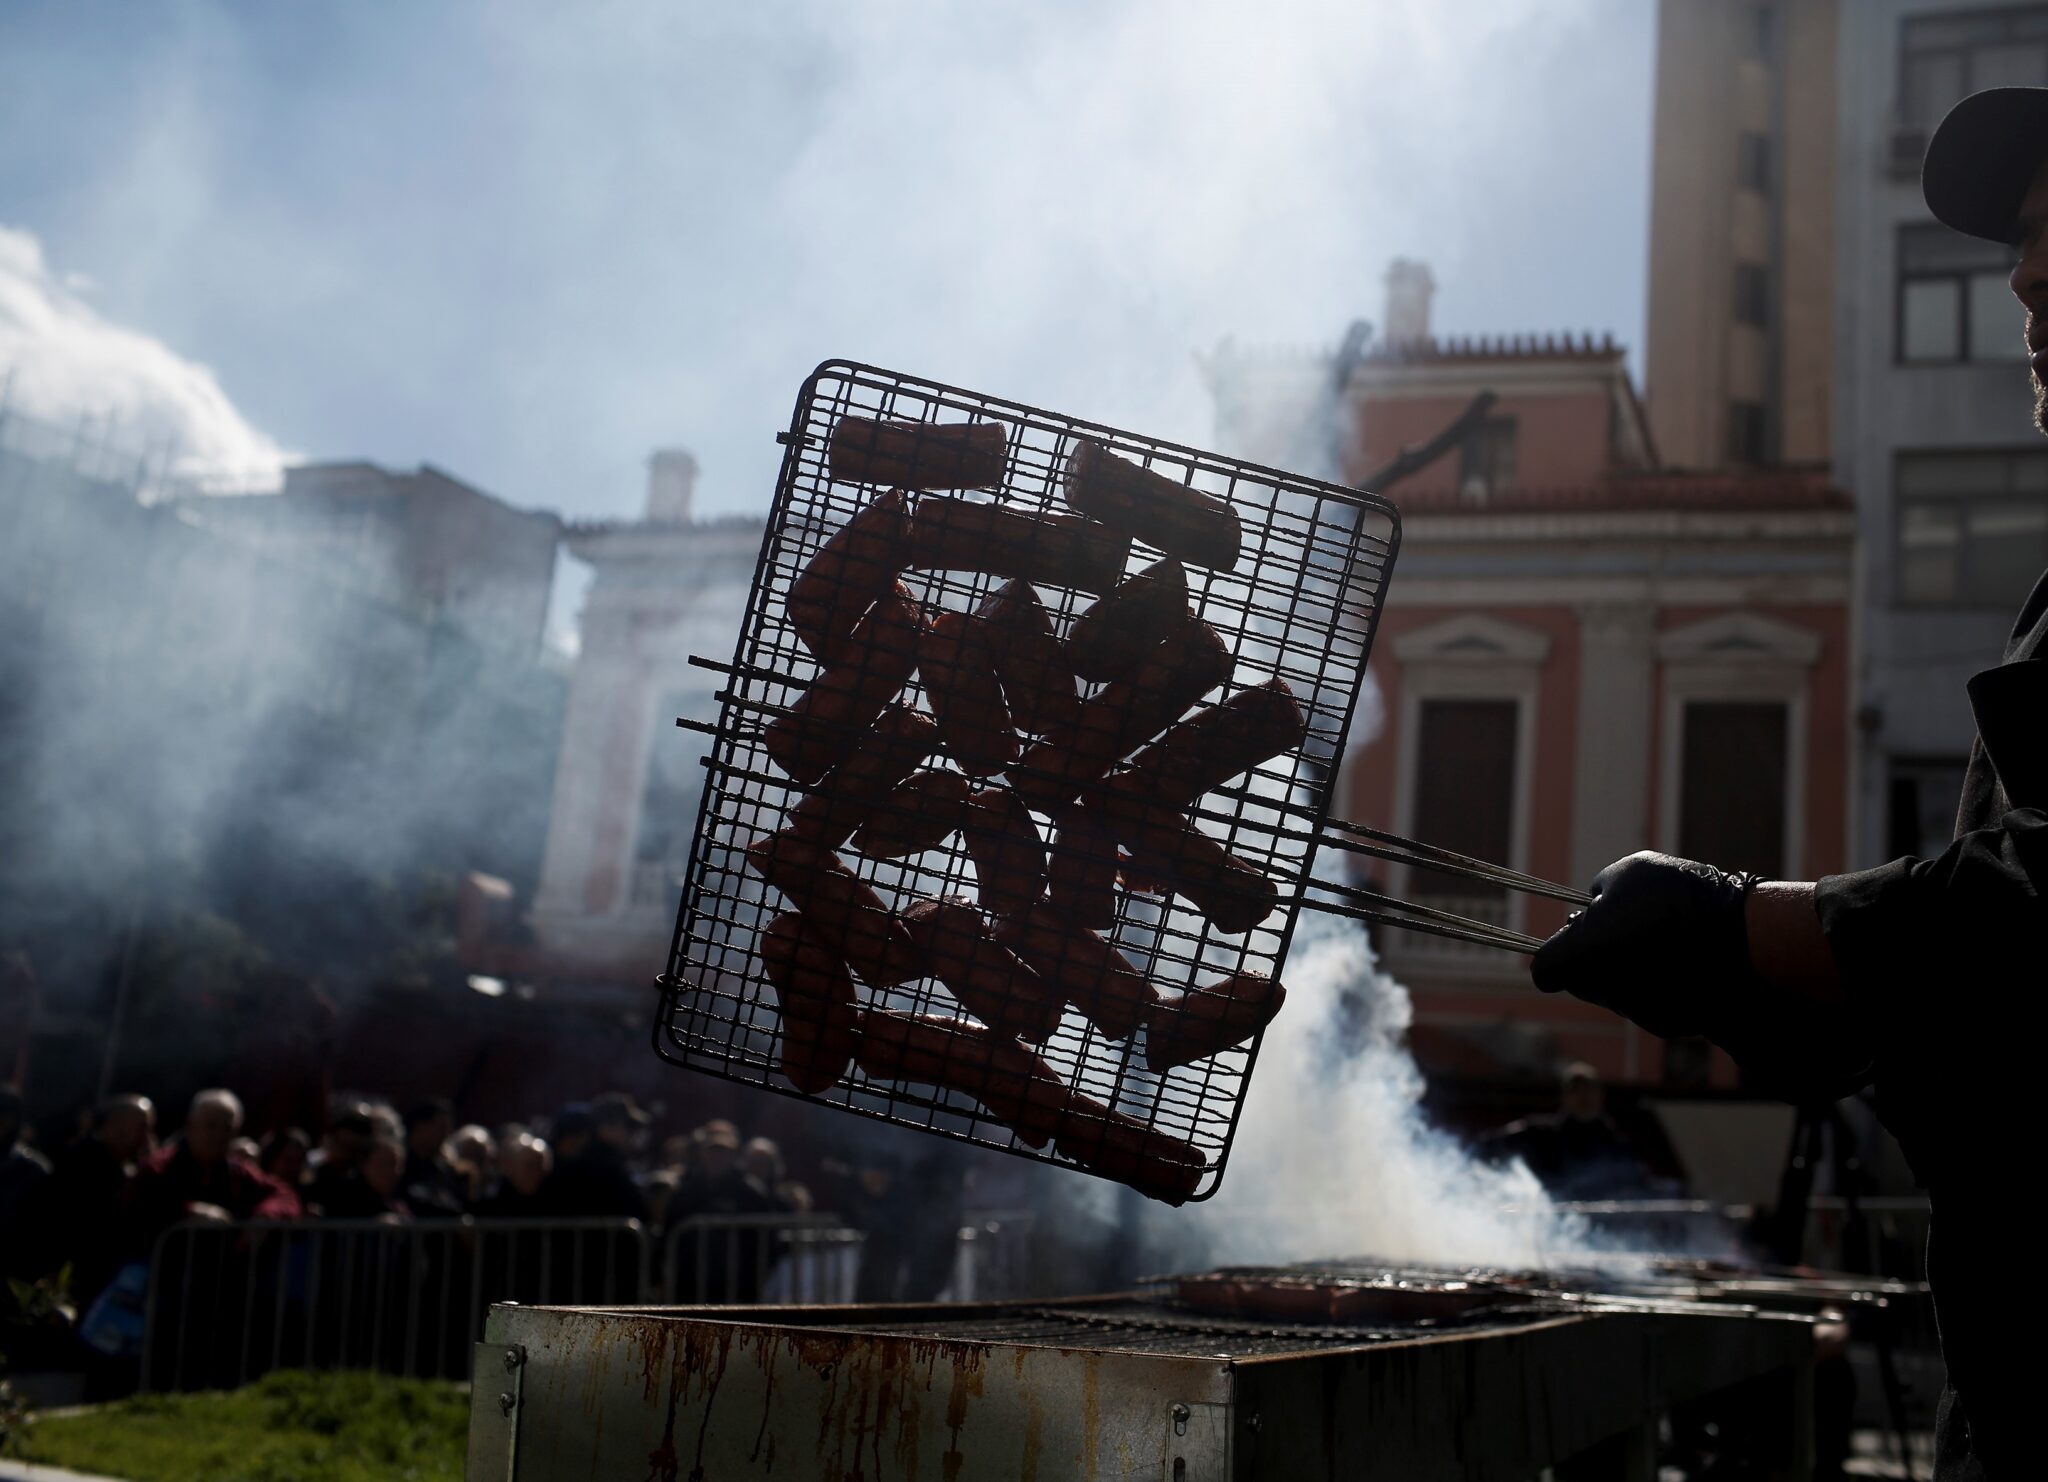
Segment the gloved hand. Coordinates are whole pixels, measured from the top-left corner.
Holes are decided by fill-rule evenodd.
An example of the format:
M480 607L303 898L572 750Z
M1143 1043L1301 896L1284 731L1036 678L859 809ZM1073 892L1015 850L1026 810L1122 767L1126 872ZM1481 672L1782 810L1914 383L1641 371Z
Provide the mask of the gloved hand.
M1745 911L1746 893L1758 878L1655 852L1639 852L1607 866L1592 883L1593 903L1575 915L1535 953L1531 970L1536 986L1544 992L1566 992L1612 1010L1662 1038L1703 1035L1720 1040L1732 1021L1750 1014L1767 997L1749 956Z

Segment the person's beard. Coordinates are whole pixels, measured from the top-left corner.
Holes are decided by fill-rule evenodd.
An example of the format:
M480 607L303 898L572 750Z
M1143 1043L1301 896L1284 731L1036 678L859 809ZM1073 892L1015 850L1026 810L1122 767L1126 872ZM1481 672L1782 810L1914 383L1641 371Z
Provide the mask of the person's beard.
M2048 435L2048 385L2030 363L2029 374L2034 394L2034 419L2037 429ZM2036 315L2030 310L2027 315L2025 330L2025 345L2031 362L2035 337Z

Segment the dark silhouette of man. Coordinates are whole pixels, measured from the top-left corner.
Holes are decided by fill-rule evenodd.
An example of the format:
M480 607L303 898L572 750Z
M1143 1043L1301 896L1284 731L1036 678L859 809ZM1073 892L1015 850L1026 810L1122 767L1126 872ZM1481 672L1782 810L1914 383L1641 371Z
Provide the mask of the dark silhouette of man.
M1541 948L1532 967L1537 986L1608 1006L1658 1035L1702 1034L1728 1050L1747 1072L1797 1099L1829 1099L1872 1084L1881 1120L1899 1140L1934 1211L1927 1259L1948 1379L1935 1431L1937 1482L2035 1476L2034 1408L2048 1381L2023 1284L2041 1255L2017 1129L2032 1126L2048 951L2048 574L2023 603L2000 664L1973 677L1967 689L1979 733L1966 776L1954 842L1942 854L1810 882L1765 881L1658 854L1635 854L1608 867L1594 882L1595 901ZM2048 430L2048 88L1998 88L1970 96L1952 110L1929 141L1922 190L1933 216L1955 230L2015 247L2011 287L2022 306L2038 428Z

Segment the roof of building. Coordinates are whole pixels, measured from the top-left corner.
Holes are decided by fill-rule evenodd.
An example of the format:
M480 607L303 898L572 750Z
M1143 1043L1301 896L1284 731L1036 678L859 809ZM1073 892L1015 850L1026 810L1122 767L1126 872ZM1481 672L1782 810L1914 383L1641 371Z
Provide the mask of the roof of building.
M1733 510L1847 510L1853 507L1851 494L1829 483L1824 470L1789 470L1745 473L1668 473L1618 474L1589 485L1558 488L1516 488L1480 495L1443 487L1392 490L1388 496L1405 514L1488 514L1642 510L1728 511Z
M1479 336L1425 337L1414 340L1376 343L1362 353L1363 363L1434 363L1452 361L1555 359L1612 361L1621 359L1626 352L1609 333L1596 338L1590 331L1576 336L1569 332Z

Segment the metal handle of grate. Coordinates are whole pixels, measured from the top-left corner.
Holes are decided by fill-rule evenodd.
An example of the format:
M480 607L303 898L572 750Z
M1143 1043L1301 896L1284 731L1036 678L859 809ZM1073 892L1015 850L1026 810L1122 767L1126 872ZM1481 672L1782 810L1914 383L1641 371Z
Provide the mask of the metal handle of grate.
M887 491L884 486L833 480L826 458L832 431L846 416L923 424L995 422L1008 438L1000 487L977 492L933 491L933 496L995 502L1027 514L1073 516L1060 497L1066 459L1083 437L1171 478L1228 499L1244 531L1240 555L1231 571L1186 564L1189 605L1228 645L1233 672L1187 715L1278 677L1289 685L1308 722L1304 741L1196 801L1200 829L1279 885L1279 908L1247 932L1226 935L1181 899L1117 891L1116 924L1102 933L1159 990L1170 1014L1174 991L1248 972L1275 974L1287 951L1365 670L1400 531L1394 506L1369 494L866 365L828 360L805 381L783 442L786 450L733 661L706 665L728 676L704 764L708 770L655 1026L656 1051L677 1065L1022 1156L1075 1166L1057 1143L1033 1148L969 1096L933 1085L868 1075L856 1061L829 1091L801 1093L777 1071L785 1027L759 951L763 928L788 905L747 866L746 845L781 828L805 792L770 758L763 735L819 675L821 666L787 621L789 588L833 534ZM1206 1165L1188 1198L1205 1199L1218 1187L1261 1035L1162 1073L1145 1066L1142 1030L1117 1041L1069 1006L1037 1052L1065 1088L1198 1149ZM927 898L977 894L976 865L958 834L909 858L870 858L842 846L839 859L895 913ZM977 571L913 569L898 576L929 620L943 611L973 610L1006 576ZM863 988L866 1007L958 1017L965 1009L936 978ZM1039 579L1033 586L1060 635L1099 594ZM931 711L921 672L894 694L896 702ZM1160 558L1141 538L1129 547L1126 575ZM951 767L943 752L924 765Z

